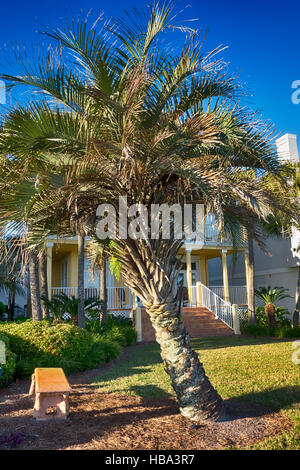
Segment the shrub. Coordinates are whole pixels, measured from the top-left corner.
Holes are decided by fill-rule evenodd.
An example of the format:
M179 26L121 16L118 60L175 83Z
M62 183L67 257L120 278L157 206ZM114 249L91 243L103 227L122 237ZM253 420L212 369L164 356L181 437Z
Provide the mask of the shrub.
M16 358L15 354L12 353L9 346L9 339L7 335L1 332L0 333L0 341L3 341L5 345L6 349L6 363L4 364L0 364L1 369L0 386L1 387L5 386L12 382L14 379L16 367Z
M291 326L291 320L285 317L289 316L289 311L283 307L275 307L275 320L277 324L278 327L287 327ZM265 308L262 306L258 306L255 310L255 314L256 324L263 327L268 326L268 319L265 313Z
M28 321L21 323L10 323L5 325L1 324L0 329L5 330L9 338L10 346L17 357L16 375L19 377L28 377L33 371L35 367L62 367L67 374L92 367L106 359L101 355L97 358L97 351L94 350L94 344L93 337L87 331L70 324L61 324L51 325L48 321L36 322Z
M93 357L102 358L101 362L109 362L114 359L120 354L122 349L121 345L117 342L97 334L98 335L94 335L94 342L92 352Z
M121 346L128 346L133 344L136 340L136 332L133 327L132 327L128 325L124 325L120 324L121 325L115 325L108 331L103 335L105 338L110 339L113 341L117 341Z
M128 346L134 344L136 340L136 332L131 319L117 318L109 315L107 320L105 324L101 325L99 320L94 319L86 322L87 328L90 332L94 333L99 334L104 338L114 342L118 342L122 346Z
M276 329L275 334L276 337L283 338L300 338L300 327L293 328L284 326L285 327L283 327Z
M254 325L248 324L242 327L242 333L247 335L254 336L261 336L268 337L268 336L280 338L300 338L300 327L294 328L288 326L278 327L269 328L268 326L263 326L258 324Z
M34 322L28 320L21 322L0 323L0 333L5 339L5 344L9 347L8 360L2 375L1 385L5 385L15 377L26 378L33 372L36 367L62 367L66 374L83 370L94 367L99 364L111 361L121 353L122 347L131 344L135 341L136 336L133 326L127 321L109 321L100 334L92 334L87 331L70 324L62 323L55 324L49 321Z
M255 336L269 336L269 330L267 326L262 326L254 324L247 324L242 327L242 333L246 335Z

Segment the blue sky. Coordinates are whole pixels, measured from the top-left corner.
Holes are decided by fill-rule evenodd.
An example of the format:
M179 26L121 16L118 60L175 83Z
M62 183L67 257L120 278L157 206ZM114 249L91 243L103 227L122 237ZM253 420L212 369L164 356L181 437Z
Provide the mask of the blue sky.
M222 44L229 47L221 54L230 64L230 70L234 73L239 73L241 81L246 84L251 96L248 101L252 108L260 110L265 118L271 120L279 133L291 132L297 134L300 142L300 104L296 105L291 102L292 82L300 79L300 2L295 0L276 1L264 0L227 0L223 1L219 0L193 0L189 2L175 2L178 9L190 4L182 15L182 20L189 18L199 18L198 24L204 30L209 30L206 45L208 50ZM132 6L142 6L146 3L141 0L115 0L111 1L81 0L52 0L48 2L34 0L20 1L16 0L12 2L2 2L0 9L0 46L13 42L31 44L41 40L38 31L59 25L65 19L77 18L82 9L86 12L91 8L95 16L102 11L107 16L120 16L124 8L128 9ZM174 40L179 40L179 33L175 33Z

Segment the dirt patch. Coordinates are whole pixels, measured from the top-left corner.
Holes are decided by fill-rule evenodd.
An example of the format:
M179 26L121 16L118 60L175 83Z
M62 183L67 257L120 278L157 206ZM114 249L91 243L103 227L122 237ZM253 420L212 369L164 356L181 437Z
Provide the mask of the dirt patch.
M49 449L82 449L87 450L122 449L126 450L141 449L157 450L170 449L190 450L203 449L221 449L225 447L240 447L247 446L271 436L274 436L292 427L292 423L287 417L280 413L271 412L262 407L249 402L237 400L226 400L226 406L231 419L227 421L214 424L209 424L195 428L184 418L178 414L178 407L175 399L171 398L156 399L136 397L114 393L100 393L88 384L95 376L113 366L116 362L93 370L71 375L70 380L74 391L70 397L70 419L66 422L50 421L46 423L36 422L31 416L34 399L27 396L30 381L14 384L0 392L0 449L11 448L40 450ZM132 348L128 348L117 361L126 359Z

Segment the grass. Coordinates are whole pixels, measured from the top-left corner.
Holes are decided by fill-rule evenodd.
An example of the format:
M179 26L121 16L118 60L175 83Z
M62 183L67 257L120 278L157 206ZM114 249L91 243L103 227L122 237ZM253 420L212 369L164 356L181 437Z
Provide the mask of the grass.
M284 433L276 438L269 439L252 447L252 449L282 450L287 449L300 449L300 366L292 363L292 341L260 338L238 337L215 337L192 340L192 346L199 353L207 374L211 381L223 398L237 397L264 405L275 411L281 410L294 421L295 425L292 431ZM168 376L164 371L159 352L159 347L155 342L142 345L133 351L129 359L121 363L100 377L95 379L95 385L103 392L115 392L153 398L174 395Z

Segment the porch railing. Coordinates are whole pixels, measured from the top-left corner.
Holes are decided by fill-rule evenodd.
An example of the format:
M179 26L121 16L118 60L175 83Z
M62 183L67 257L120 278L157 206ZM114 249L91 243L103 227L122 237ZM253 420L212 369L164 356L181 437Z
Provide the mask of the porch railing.
M128 309L132 309L132 294L130 290L126 287L107 287L107 307L109 310ZM78 297L78 287L52 287L52 297L61 294L66 294L68 297L73 296ZM93 297L100 298L100 289L95 287L86 287L85 290L85 298Z
M229 293L230 303L244 306L248 304L247 297L247 290L246 286L229 286ZM215 293L215 294L224 299L225 295L224 294L224 287L222 286L209 286L208 288Z
M233 328L233 311L232 304L226 301L210 289L200 282L197 282L197 285L189 288L190 306L204 306L213 313L216 318L221 320L231 328Z
M221 320L231 328L233 329L233 311L232 304L226 301L200 282L198 282L196 287L197 289L198 297L201 290L201 299L199 299L199 303L200 303L214 314L216 318Z

